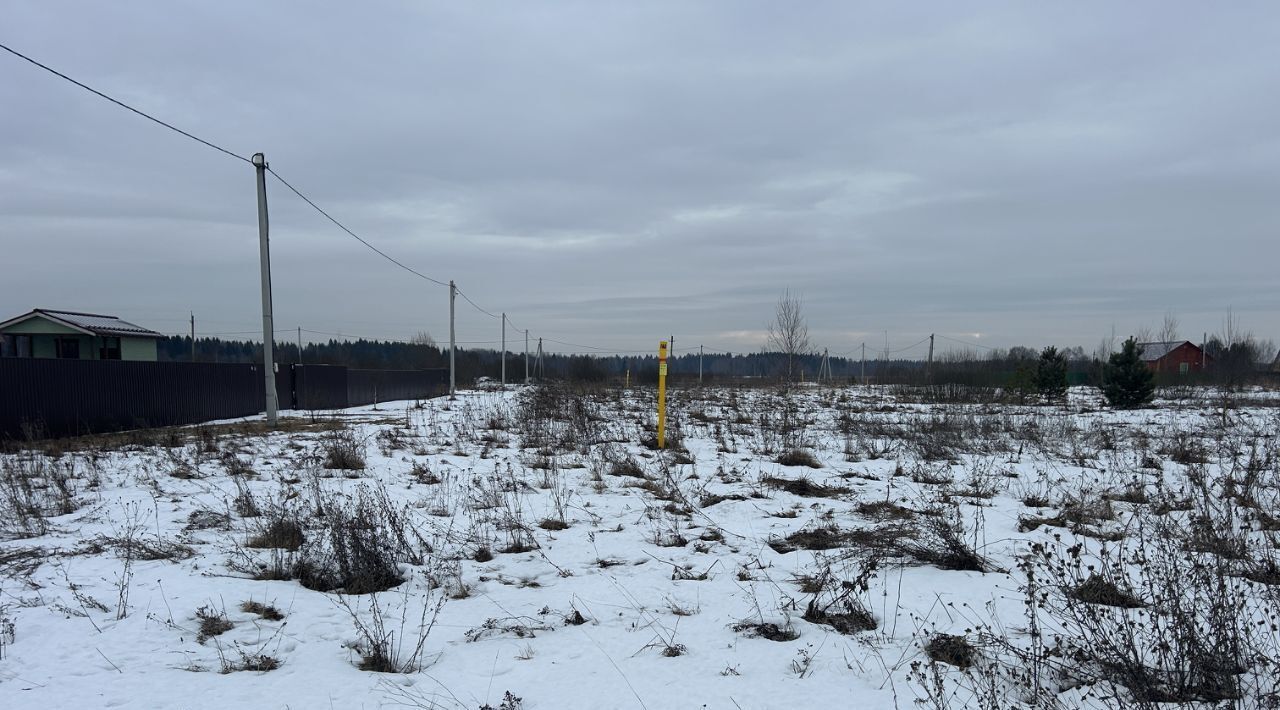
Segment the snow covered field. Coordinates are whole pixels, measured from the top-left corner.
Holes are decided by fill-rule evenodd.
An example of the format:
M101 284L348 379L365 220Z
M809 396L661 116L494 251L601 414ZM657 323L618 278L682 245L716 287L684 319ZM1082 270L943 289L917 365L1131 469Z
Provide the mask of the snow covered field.
M1073 390L1066 408L984 403L962 391L807 387L791 390L706 388L672 392L669 449L651 449L654 392L533 388L323 413L291 412L277 434L246 421L55 442L2 456L0 474L0 708L448 708L453 709L963 707L1169 707L1168 702L1274 708L1280 572L1276 567L1280 485L1279 402L1271 393L1185 393L1134 413L1104 410L1092 390Z

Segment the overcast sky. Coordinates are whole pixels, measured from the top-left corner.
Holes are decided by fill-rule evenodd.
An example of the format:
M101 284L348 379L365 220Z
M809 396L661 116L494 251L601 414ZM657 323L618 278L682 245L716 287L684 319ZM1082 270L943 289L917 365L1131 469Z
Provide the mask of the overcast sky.
M0 10L0 42L240 155L264 151L272 168L363 237L427 276L451 280L485 309L508 312L515 330L608 349L650 350L672 333L679 348L757 349L781 291L801 293L815 345L837 351L907 347L931 332L990 346L1058 344L1092 349L1114 328L1122 336L1176 312L1187 339L1220 329L1227 310L1263 339L1280 337L1280 233L1280 7L1274 3L436 2L66 2L6 0ZM183 331L189 310L203 333L261 330L254 169L146 121L7 54L0 53L0 301L6 318L39 306L107 312L165 332ZM447 292L383 261L269 180L276 327L388 338L448 337ZM496 342L500 323L458 301L458 339Z

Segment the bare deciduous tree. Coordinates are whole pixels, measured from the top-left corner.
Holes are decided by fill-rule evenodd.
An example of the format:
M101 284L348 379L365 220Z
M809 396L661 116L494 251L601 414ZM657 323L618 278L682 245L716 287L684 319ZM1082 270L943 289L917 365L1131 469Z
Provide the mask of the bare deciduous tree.
M1226 315L1224 319L1223 331L1221 339L1226 348L1253 337L1251 333L1245 333L1242 328L1239 320L1232 307L1228 307Z
M811 349L807 323L803 314L803 302L801 297L792 295L788 288L780 298L776 306L775 318L768 326L768 334L767 343L770 348L785 355L787 362L786 376L788 382L793 381L795 370L795 361L797 357L805 354Z
M1159 332L1159 337L1161 342L1173 342L1178 340L1179 319L1173 311L1169 310L1165 314Z
M432 347L436 347L437 343L433 336L428 331L420 331L409 341L413 344L418 345L424 345Z

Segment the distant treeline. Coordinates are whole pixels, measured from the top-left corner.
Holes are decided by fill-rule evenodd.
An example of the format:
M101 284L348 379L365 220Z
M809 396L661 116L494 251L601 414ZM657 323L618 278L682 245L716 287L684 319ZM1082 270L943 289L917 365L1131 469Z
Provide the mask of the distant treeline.
M889 384L954 384L985 387L1015 387L1039 357L1039 351L1023 347L988 352L984 358L972 353L943 353L932 364L910 359L859 359L831 356L827 368L835 382L857 382L865 374L866 381ZM357 369L415 369L448 367L448 350L433 343L359 340L303 344L301 355L295 343L276 342L276 362L343 365ZM643 356L562 354L544 354L540 367L534 354L529 357L530 376L579 381L620 381L629 376L634 384L657 382L657 354ZM701 363L702 377L706 382L779 379L785 373L786 357L780 353L705 353ZM1262 376L1264 352L1245 346L1226 346L1211 339L1206 350L1217 360L1210 372L1199 376L1166 375L1167 381L1239 384ZM201 338L196 340L195 359L201 362L248 363L261 361L261 343ZM500 378L501 353L488 349L459 349L456 353L458 385L467 386L481 377ZM1065 349L1070 385L1100 384L1103 360L1078 348ZM699 354L683 353L669 359L668 377L677 382L697 381L699 373ZM190 361L192 356L190 337L172 336L159 341L159 358L163 361ZM799 377L813 381L822 368L822 355L808 355L797 357ZM507 382L522 382L526 371L523 352L507 355Z
M275 343L274 356L278 363L334 364L359 369L414 369L448 367L449 350L434 343L361 340L332 340L322 343L304 343L300 358L297 344L283 341ZM528 368L532 377L594 381L626 378L627 374L636 382L656 382L658 367L656 353L644 356L561 354L544 353L540 367L535 354L530 354ZM786 358L781 353L706 353L702 359L703 380L724 379L764 379L778 376ZM262 348L259 342L197 338L194 358L200 362L249 363L262 361ZM500 378L501 354L493 349L459 349L455 355L459 383L469 383L480 377ZM191 337L171 336L159 341L159 358L163 361L190 361L192 357ZM668 376L678 379L698 378L699 354L683 353L669 359ZM866 360L865 373L869 379L883 372L918 369L922 363L905 360ZM834 379L858 378L864 369L859 361L840 357L830 357L830 370ZM507 379L512 382L523 380L525 372L524 352L510 352L507 357ZM822 355L808 355L798 359L804 378L813 379L822 364Z

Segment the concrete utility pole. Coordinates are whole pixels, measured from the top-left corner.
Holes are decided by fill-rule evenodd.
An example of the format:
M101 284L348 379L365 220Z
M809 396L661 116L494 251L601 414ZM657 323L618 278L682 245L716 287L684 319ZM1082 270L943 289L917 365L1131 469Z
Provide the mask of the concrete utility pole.
M538 341L536 363L536 368L541 379L545 379L545 369L543 359L543 339L540 337Z
M926 375L931 374L934 350L934 334L929 335L929 348L926 369Z
M530 379L529 372L529 332L526 328L524 331L525 339L524 357L525 375L524 381L527 385Z
M866 360L866 354L865 356L866 347L865 340L861 345L861 361L860 380L860 384L866 384L865 368Z
M669 349L668 351L671 364L674 365L674 334L669 337Z
M450 280L449 285L449 303L450 325L450 356L449 360L450 380L450 397L453 398L456 393L456 380L455 357L456 340L455 339L455 309L456 287L454 280Z
M301 329L298 325L297 332L298 362L300 365L303 361L302 359L303 353L303 348L302 344Z
M263 355L266 420L269 427L276 428L278 421L278 402L275 381L275 368L273 346L273 321L269 245L269 226L265 177L267 166L264 154L257 153L252 156L251 161L255 168L256 175L260 248L263 331Z
M190 358L191 362L195 362L196 358L196 346L195 323L194 314L192 311L190 314L191 350L191 356Z
M703 382L703 356L704 346L700 344L699 349L699 361L698 380L700 386Z
M506 323L505 312L501 314L502 324L502 335L501 340L502 344L501 369L501 383L505 388L506 380L506 357L507 353L505 335L505 327Z

